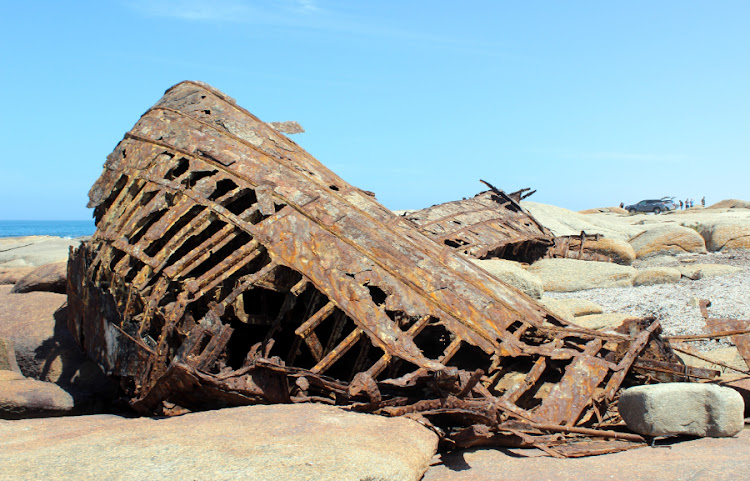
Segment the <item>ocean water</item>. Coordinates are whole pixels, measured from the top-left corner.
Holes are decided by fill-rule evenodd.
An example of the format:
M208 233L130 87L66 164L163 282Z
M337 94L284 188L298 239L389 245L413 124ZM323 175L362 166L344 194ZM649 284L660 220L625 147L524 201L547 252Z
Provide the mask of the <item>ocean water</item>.
M9 237L39 235L48 235L69 238L73 238L92 235L95 230L95 225L93 220L81 220L65 221L51 220L47 221L15 220L0 220L0 237Z

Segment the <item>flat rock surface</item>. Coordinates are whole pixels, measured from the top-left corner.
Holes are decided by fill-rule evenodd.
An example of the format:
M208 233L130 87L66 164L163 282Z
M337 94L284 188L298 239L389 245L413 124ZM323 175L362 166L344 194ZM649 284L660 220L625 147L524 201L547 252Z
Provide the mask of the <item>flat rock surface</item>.
M678 282L682 277L681 273L678 269L670 267L652 267L644 269L640 269L637 274L633 282L633 286L649 285L673 283Z
M81 243L81 239L69 239L51 236L26 236L24 237L16 237L0 238L0 267L13 267L36 266L67 260L70 246L76 246Z
M575 317L575 318L571 321L580 326L595 330L613 330L620 326L625 320L633 318L633 316L622 313L600 313Z
M553 259L541 259L530 266L529 271L541 278L545 292L569 292L606 287L631 287L637 271L633 267L620 265L612 263L596 262L572 259L555 258Z
M655 448L646 447L605 455L573 459L561 459L549 457L536 450L510 449L480 449L455 452L435 458L435 462L426 473L422 481L538 481L609 481L616 480L639 481L739 481L747 478L750 461L750 428L746 427L736 438L706 438L692 439L686 438L661 440Z
M520 290L533 298L538 299L542 296L543 290L542 280L537 276L523 269L518 262L502 259L469 259L474 263L481 267L502 281Z
M297 405L251 406L196 413L165 419L138 418L130 419L107 415L9 421L0 421L0 479L7 479L218 480L233 479L303 481L362 481L419 480L435 453L437 438L435 434L412 420L347 412L331 406L301 404Z

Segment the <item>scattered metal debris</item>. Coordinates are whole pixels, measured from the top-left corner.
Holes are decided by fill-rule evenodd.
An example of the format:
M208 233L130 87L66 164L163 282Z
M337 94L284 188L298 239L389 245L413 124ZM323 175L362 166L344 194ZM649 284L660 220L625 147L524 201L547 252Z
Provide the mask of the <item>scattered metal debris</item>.
M621 386L651 381L688 379L684 372L665 371L655 363L675 363L669 345L660 340L658 321L628 326L628 332L604 333L581 328L559 319L526 296L500 282L467 259L431 240L406 219L394 215L365 192L344 182L306 152L208 85L185 81L173 87L139 121L108 158L103 173L89 193L98 229L92 238L70 254L68 279L69 327L86 351L117 379L133 407L144 415L257 403L321 402L384 415L407 415L435 429L449 445L501 444L538 447L555 456L574 456L615 451L642 444L640 436L607 430L619 420L615 405ZM511 243L479 247L483 236L467 231L476 253L508 251L527 255L550 244L548 232L531 218L521 214ZM491 230L507 226L497 215L499 203L513 216L523 213L514 198L494 189L472 199L476 208L466 215L466 223ZM423 221L438 225L442 214Z
M750 366L750 320L726 319L709 317L707 308L711 305L710 300L703 299L699 301L701 313L706 321L707 326L712 338L725 337L729 337L736 347L741 356L747 365Z
M553 245L553 235L520 205L520 201L534 193L527 188L508 194L501 190L482 180L490 189L469 199L449 202L406 214L405 217L416 224L423 233L432 238L438 243L448 246L465 255L479 259L500 258L530 263L544 256L549 247Z

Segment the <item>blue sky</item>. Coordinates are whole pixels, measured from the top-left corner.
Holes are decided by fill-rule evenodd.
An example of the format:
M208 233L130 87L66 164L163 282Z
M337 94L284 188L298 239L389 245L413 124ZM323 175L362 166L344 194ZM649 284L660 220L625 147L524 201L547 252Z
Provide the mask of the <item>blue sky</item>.
M157 101L168 87L185 79L205 81L237 99L238 103L266 121L298 120L308 131L292 138L349 183L373 192L390 209L414 209L473 195L483 189L480 177L509 192L527 186L538 190L530 199L576 210L669 195L680 198L705 196L710 204L729 197L750 200L750 1L472 1L214 0L30 1L0 4L0 86L4 95L0 129L0 219L88 219L87 194L107 155L147 108Z

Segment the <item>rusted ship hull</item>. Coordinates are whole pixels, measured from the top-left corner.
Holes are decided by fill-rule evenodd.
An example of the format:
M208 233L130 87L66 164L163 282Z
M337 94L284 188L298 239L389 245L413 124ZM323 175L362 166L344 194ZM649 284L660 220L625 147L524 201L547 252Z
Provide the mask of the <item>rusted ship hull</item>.
M98 228L92 239L70 254L68 281L69 326L85 350L120 382L133 407L144 413L166 413L174 406L195 409L255 403L324 402L387 415L409 414L439 427L445 438L464 445L486 442L546 446L562 443L559 434L604 435L600 429L617 419L610 408L623 382L634 382L629 367L658 334L658 323L631 334L604 334L571 326L459 255L430 240L410 222L391 213L368 194L344 182L297 145L206 84L185 81L171 88L139 121L108 158L103 173L89 193Z
M530 263L544 256L553 243L553 235L519 204L524 190L509 194L486 183L490 189L471 198L437 205L407 214L406 218L418 226L421 232L430 237L438 243L449 247L464 255L479 259L500 258Z

